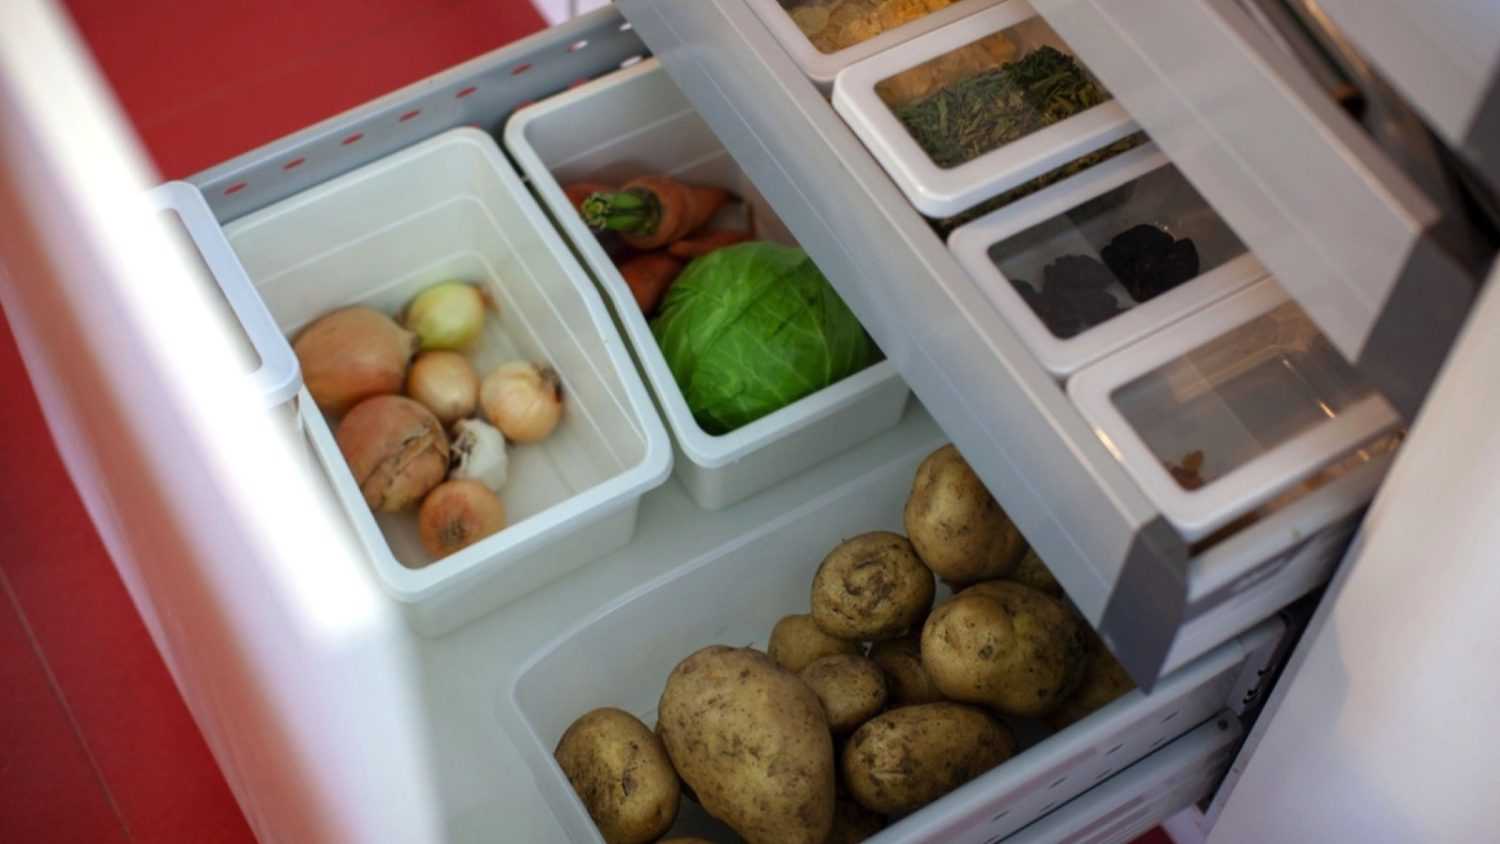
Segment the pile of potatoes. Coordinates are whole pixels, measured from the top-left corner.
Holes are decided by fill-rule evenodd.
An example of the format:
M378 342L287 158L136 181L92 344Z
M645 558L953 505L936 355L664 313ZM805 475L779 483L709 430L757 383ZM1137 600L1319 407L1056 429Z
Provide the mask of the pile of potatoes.
M783 617L771 629L767 651L714 645L691 654L672 670L661 697L655 730L619 709L605 708L584 714L564 733L554 755L608 843L639 844L664 840L684 794L751 844L854 844L1011 758L1018 750L1007 719L1039 719L1060 730L1132 689L1131 681L1068 603L1056 581L958 452L947 445L927 457L918 469L904 515L906 535L875 531L847 539L827 555L812 578L808 613ZM939 579L956 593L934 608ZM689 844L703 839L673 838L666 841Z

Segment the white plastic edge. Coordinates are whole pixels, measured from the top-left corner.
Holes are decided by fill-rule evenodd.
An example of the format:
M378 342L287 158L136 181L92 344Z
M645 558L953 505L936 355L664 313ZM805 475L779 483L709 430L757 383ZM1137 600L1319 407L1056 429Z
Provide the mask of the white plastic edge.
M695 465L714 469L737 462L785 435L806 428L855 401L869 391L902 376L887 359L729 433L714 437L698 426L648 324L623 278L588 227L573 213L557 213L557 221L598 277L612 303L682 452ZM652 58L517 112L506 124L503 142L525 172L537 174L550 172L526 137L530 122L603 90L652 72L662 72L659 60ZM532 179L532 187L551 209L568 209L572 207L555 179Z
M948 238L949 249L1050 374L1060 379L1266 276L1266 270L1249 251L1177 287L1068 339L1056 337L1033 311L988 254L992 246L1171 163L1154 144L1144 144L956 229Z
M954 216L997 195L1137 131L1136 123L1114 98L1023 137L958 166L944 169L935 164L876 92L877 84L903 71L1037 16L1036 10L1025 0L1011 0L977 13L880 54L850 65L836 76L832 104L918 209L931 218Z
M1080 371L1067 382L1067 393L1107 446L1115 453L1145 493L1188 541L1197 541L1309 477L1344 454L1399 424L1395 410L1378 394L1361 399L1335 417L1318 424L1196 490L1183 489L1135 431L1111 399L1116 389L1291 300L1271 278L1266 278L1179 323L1173 331L1154 334L1129 349L1127 354L1114 355Z

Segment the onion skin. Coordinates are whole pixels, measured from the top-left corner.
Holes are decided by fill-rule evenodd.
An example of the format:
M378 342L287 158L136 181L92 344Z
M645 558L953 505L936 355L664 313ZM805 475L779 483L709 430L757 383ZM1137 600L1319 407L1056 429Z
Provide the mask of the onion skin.
M454 281L433 285L417 295L406 307L403 319L406 328L418 334L421 350L460 350L468 348L479 335L482 330L486 307L485 297L475 285Z
M418 522L420 539L424 547L434 558L441 559L500 531L506 526L506 515L502 501L485 484L472 480L451 480L442 484L427 495L420 508Z
M387 395L367 399L354 407L339 424L335 438L369 506L376 511L395 512L413 505L445 478L449 460L449 443L441 425L433 414L418 402L405 397Z
M561 418L563 410L563 396L560 376L552 368L524 361L517 361L502 365L485 377L480 389L480 402L486 417L511 441L521 443L535 443L544 440L553 432Z
M349 307L327 314L302 330L294 343L304 385L320 408L334 416L341 415L357 403L372 396L400 393L408 365L417 350L418 338L382 313L366 307Z
M406 394L426 406L445 426L474 414L478 401L479 379L472 366L462 354L450 351L433 351L420 354L410 368L406 382Z

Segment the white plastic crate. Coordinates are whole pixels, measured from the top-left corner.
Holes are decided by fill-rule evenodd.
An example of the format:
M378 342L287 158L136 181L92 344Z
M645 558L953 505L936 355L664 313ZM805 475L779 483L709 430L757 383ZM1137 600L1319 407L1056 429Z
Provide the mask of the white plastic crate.
M615 705L654 725L659 697L672 667L697 649L714 644L764 647L773 624L784 615L807 611L812 578L821 558L842 539L868 530L901 529L903 509L917 465L930 450L924 446L743 534L624 595L573 626L522 667L500 708L520 715L503 721L568 841L602 841L552 755L556 743L572 720L596 707ZM1012 833L1222 711L1249 656L1274 639L1281 627L1274 622L1223 646L1161 681L1150 696L1134 691L1069 728L1033 744L1020 755L891 827L871 842L988 842ZM685 799L673 833L725 840L728 834L692 802ZM1017 732L1024 742L1031 730Z
M507 125L504 140L557 222L573 242L605 292L660 405L678 450L676 473L698 505L716 511L786 479L897 424L910 392L892 363L883 361L725 435L709 435L696 423L643 314L618 270L564 195L561 185L575 181L617 181L652 172L666 172L688 181L726 187L749 203L759 238L790 244L795 243L768 205L654 59L517 112Z
M872 38L831 53L821 51L797 25L781 0L745 0L803 72L825 92L831 90L838 72L849 65L995 4L1001 0L960 0L945 8L881 33Z
M831 103L918 210L931 218L951 217L1137 131L1134 121L1113 98L949 168L941 167L924 151L880 94L880 85L893 77L989 37L1002 33L1016 48L1015 60L1045 45L1071 55L1072 51L1025 0L1009 0L852 65L838 74Z
M958 228L949 238L949 246L964 268L1036 357L1055 377L1061 378L1266 276L1264 268L1188 182L1152 143L1122 154ZM1041 286L1046 265L1068 254L1097 258L1112 238L1139 224L1151 224L1179 239L1192 238L1200 260L1200 275L1138 305L1118 282L1106 289L1124 311L1071 337L1059 337L1015 289L1017 279Z
M438 636L626 544L633 535L638 498L667 479L671 463L670 443L598 293L488 135L473 129L453 129L228 225L225 232L278 324L289 335L336 308L359 303L394 315L411 297L432 283L456 278L481 284L499 306L470 356L481 374L507 359L547 360L564 380L565 414L556 432L541 444L511 446L509 481L501 493L511 524L499 533L435 563L419 543L414 512L375 515L370 511L333 438L331 424L304 389L298 401L305 429L365 547L384 588L402 604L416 630Z

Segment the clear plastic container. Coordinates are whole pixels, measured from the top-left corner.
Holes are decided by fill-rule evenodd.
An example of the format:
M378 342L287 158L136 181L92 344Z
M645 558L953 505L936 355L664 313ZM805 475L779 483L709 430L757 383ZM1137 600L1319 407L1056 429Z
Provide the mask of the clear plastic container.
M1135 132L1133 121L1063 41L1025 0L1010 0L848 67L836 80L833 104L921 212L936 218L950 217Z
M436 561L420 545L415 512L372 514L333 437L336 419L326 417L304 389L298 401L302 422L387 591L402 603L415 629L427 635L441 635L625 545L633 535L638 498L667 479L671 465L670 442L597 291L487 134L468 128L451 130L229 224L224 231L281 330L292 337L304 326L336 308L360 304L394 315L416 294L435 282L457 279L479 284L499 306L469 356L481 376L504 360L546 360L564 381L565 411L558 429L541 444L510 446L509 479L500 493L510 523L501 532Z
M1154 145L1148 143L959 228L949 238L950 249L1043 365L1061 378L1264 277L1265 270L1218 214Z
M1198 540L1299 484L1366 443L1395 428L1400 418L1341 356L1295 303L1267 278L1184 321L1172 331L1160 333L1075 375L1067 384L1070 396L1162 512L1189 540Z

